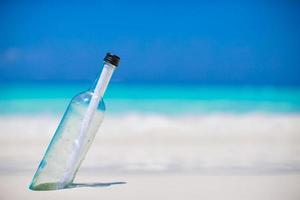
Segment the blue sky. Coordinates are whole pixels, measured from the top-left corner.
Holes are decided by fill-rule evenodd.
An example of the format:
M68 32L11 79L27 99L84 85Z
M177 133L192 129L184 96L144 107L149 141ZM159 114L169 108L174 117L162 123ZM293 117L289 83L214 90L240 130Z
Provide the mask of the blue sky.
M206 3L199 1L192 2L184 1L153 1L146 3L142 1L105 1L96 4L64 3L53 3L45 1L41 3L23 3L11 1L0 1L0 81L25 81L40 80L53 81L60 80L64 81L73 80L93 80L100 68L102 58L108 50L121 56L121 65L112 80L116 82L179 83L269 85L300 85L300 25L300 4L292 1L277 3Z

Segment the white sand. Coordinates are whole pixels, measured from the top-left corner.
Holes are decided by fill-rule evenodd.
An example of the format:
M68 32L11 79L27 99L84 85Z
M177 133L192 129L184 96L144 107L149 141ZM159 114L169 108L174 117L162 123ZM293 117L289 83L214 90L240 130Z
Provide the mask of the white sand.
M33 192L27 189L33 174L56 128L59 118L51 116L0 116L0 199L81 199L85 197L117 199L203 199L300 199L300 115L268 115L264 114L232 115L217 115L199 116L172 117L148 115L107 116L80 171L77 180L84 183L120 181L127 181L126 185L114 185L110 187L92 188L79 188L53 192Z
M41 192L31 191L26 187L31 177L22 175L11 175L1 176L0 189L1 187L0 199L6 200L21 199L55 200L98 199L142 199L146 200L161 199L185 199L194 200L205 199L254 200L300 200L300 175L254 176L212 176L190 175L117 175L112 176L101 174L96 174L92 176L81 176L80 180L85 183L94 182L127 181L127 183L122 185L115 185L108 187L89 188L89 187L46 192Z

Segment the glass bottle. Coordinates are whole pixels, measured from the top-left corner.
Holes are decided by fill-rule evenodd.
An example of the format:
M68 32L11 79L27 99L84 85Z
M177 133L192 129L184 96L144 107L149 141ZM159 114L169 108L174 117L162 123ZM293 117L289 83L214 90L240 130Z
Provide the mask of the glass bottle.
M37 170L29 187L31 190L54 190L67 188L71 185L80 166L103 120L105 108L105 105L102 98L104 94L113 73L119 63L120 58L114 54L107 53L104 59L104 65L101 73L93 87L89 90L75 96L71 101L55 133Z

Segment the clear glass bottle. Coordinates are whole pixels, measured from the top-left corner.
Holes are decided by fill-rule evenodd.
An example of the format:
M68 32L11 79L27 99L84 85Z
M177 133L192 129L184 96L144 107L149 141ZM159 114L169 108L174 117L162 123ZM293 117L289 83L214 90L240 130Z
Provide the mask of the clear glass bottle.
M118 56L107 53L104 59L104 67L94 86L89 90L75 96L71 101L55 133L37 170L29 187L31 190L55 190L69 187L72 183L79 168L103 120L105 108L105 105L102 98L114 71L118 65L120 59Z

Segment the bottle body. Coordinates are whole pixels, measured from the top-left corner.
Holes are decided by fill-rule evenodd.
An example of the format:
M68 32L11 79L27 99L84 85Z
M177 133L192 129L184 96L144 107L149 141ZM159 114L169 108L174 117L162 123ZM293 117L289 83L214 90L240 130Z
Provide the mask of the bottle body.
M88 91L78 95L73 98L68 107L51 141L34 177L30 186L30 189L35 190L53 190L66 188L72 182L75 177L76 173L90 146L104 118L105 107L102 97L85 132L83 140L80 134L84 118L84 117L91 103L93 92ZM72 161L72 165L69 164L70 160L70 157L76 148L81 148L78 154ZM80 147L77 146L80 141Z
M114 71L118 65L120 58L114 54L107 53L104 59L104 65L101 73L98 77L95 83L90 90L79 94L72 99L55 133L37 170L29 187L31 190L56 190L71 187L72 183L79 168L102 122L104 117L105 106L103 100L103 96Z

